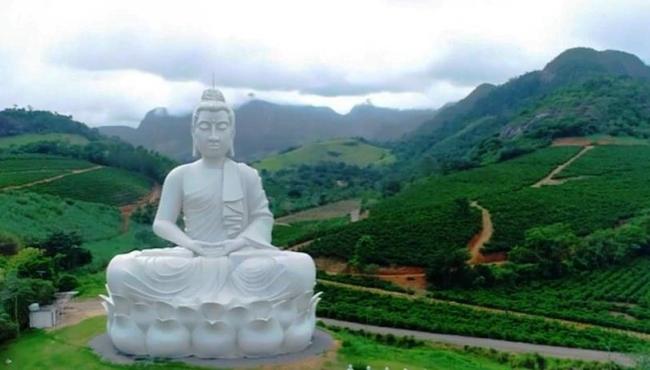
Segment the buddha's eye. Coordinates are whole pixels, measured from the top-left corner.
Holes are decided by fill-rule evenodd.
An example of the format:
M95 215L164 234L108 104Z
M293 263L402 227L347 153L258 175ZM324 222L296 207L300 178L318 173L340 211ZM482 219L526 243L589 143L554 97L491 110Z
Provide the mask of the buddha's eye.
M220 122L222 123L219 123L217 127L218 127L219 130L226 130L228 127L228 123L224 122Z
M208 130L210 129L210 125L209 124L204 122L205 123L200 123L199 125L199 129L202 130Z

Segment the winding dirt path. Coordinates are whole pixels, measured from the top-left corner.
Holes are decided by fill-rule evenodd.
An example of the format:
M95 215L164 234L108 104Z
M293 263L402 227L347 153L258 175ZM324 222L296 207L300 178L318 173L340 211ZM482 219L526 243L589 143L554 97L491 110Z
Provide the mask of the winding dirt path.
M566 179L558 180L553 178L567 167L586 153L595 147L592 145L585 145L583 149L574 156L564 163L552 170L545 178L530 186L534 188L539 188L543 186L554 185L559 185L569 180L570 179Z
M129 227L129 221L131 216L135 210L141 206L148 204L156 203L160 199L161 191L161 187L159 183L155 183L152 189L148 194L141 198L135 203L130 204L120 207L120 209L122 220L122 231L124 232L128 231Z
M487 209L483 207L476 201L472 201L469 206L480 210L482 215L482 226L481 231L472 238L468 244L468 248L470 255L470 260L467 262L472 265L484 263L486 262L486 257L481 252L481 250L486 243L491 239L494 231L490 213Z
M91 167L80 169L72 170L63 174L52 177L31 182L30 183L13 186L3 187L0 191L21 189L41 184L46 183L52 182L63 178L69 176L76 175L96 170L103 168L104 166L99 165Z

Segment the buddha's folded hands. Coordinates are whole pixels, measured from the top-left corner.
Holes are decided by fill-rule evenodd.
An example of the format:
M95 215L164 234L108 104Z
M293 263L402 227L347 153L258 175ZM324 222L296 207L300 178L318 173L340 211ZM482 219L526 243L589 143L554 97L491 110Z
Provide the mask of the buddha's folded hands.
M194 256L193 252L187 248L181 247L176 247L172 248L164 248L148 249L142 250L140 255L146 257L177 257L190 258Z
M210 257L217 257L226 256L233 252L234 252L248 246L248 242L244 239L240 238L231 239L219 242L208 242L196 241L200 245L205 256Z

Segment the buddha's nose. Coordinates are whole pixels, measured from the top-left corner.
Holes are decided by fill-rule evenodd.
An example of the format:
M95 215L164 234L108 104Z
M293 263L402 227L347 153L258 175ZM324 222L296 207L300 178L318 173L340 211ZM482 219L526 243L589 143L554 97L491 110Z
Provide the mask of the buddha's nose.
M215 126L212 126L211 132L209 138L210 141L219 141L220 139L219 135L218 134L217 130Z

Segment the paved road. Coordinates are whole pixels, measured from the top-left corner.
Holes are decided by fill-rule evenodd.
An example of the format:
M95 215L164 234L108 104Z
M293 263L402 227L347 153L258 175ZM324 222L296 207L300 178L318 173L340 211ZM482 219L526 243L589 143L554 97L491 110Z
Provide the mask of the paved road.
M477 347L489 348L504 352L525 353L537 353L544 356L560 358L573 359L589 361L612 361L625 366L632 366L636 363L633 356L622 353L580 349L526 343L455 335L430 333L426 332L368 325L351 322L322 318L318 318L328 325L343 327L355 330L362 330L369 332L383 334L392 334L396 336L412 336L417 339L462 346L466 345Z

